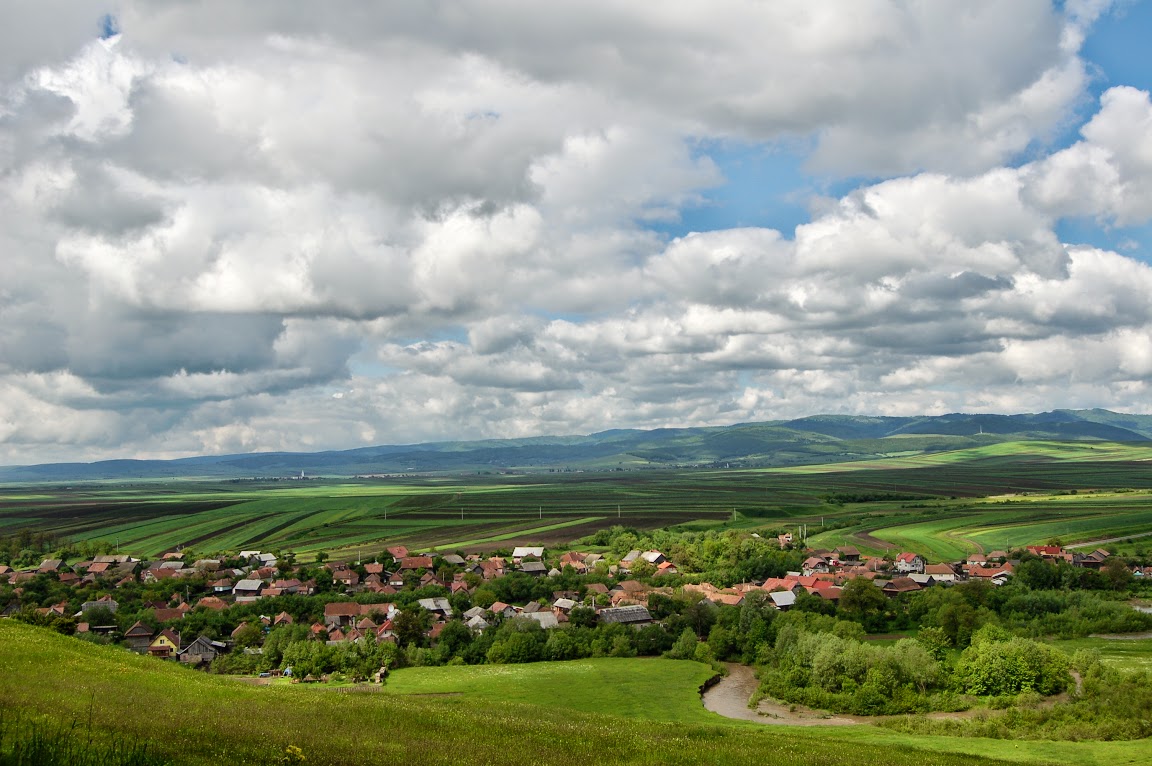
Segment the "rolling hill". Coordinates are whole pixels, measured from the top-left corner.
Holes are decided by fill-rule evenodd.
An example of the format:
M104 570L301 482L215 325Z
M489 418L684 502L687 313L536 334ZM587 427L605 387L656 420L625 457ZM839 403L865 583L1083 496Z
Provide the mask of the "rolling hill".
M1008 441L1079 441L1140 442L1152 440L1152 415L1134 415L1094 409L1010 415L957 413L939 416L891 417L820 415L797 419L714 427L611 430L584 436L547 436L518 439L441 442L406 445L388 445L312 453L275 452L194 457L174 460L117 460L0 467L0 482L57 482L204 477L227 478L314 476L521 471L620 470L696 466L762 467L816 464L877 459L968 448Z

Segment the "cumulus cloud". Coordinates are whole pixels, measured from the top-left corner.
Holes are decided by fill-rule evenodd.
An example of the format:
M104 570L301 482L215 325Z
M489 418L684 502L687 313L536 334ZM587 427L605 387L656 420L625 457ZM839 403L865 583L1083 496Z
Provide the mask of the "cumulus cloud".
M1109 226L1137 226L1152 217L1152 108L1146 91L1110 88L1069 147L1043 148L1083 108L1090 78L1079 48L1107 2L922 4L869 2L539 3L470 0L445 6L388 1L322 15L298 2L120 2L113 23L74 3L36 3L0 38L0 461L348 446L371 443L725 422L835 410L880 413L1089 405L1141 406L1149 374L1150 270L1132 256L1062 243L1055 230L1062 217L1089 217ZM828 178L877 177L819 208L793 232L751 227L665 235L726 178L707 148L728 141L805 148L807 166Z
M1055 215L1068 216L1091 216L1120 225L1140 224L1152 216L1152 105L1148 92L1125 86L1108 89L1102 96L1101 108L1081 130L1083 140L1034 164L1028 178L1030 195L1035 204Z

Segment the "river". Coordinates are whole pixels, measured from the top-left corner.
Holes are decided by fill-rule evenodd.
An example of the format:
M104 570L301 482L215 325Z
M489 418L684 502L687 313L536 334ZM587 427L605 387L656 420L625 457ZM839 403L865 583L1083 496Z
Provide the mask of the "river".
M807 726L850 725L862 722L856 716L835 716L819 711L763 700L754 711L746 705L759 685L752 668L735 663L725 663L729 673L702 695L704 707L708 710L729 718L752 721L769 725Z

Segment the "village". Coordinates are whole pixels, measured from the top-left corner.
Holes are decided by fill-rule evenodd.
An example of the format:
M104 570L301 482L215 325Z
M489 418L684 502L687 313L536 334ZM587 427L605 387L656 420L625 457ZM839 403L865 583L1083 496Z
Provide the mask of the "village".
M698 575L686 575L662 551L633 549L621 557L571 550L557 553L538 546L519 546L504 555L413 553L403 546L391 546L371 561L323 561L297 565L291 557L248 549L233 556L188 560L183 551L172 551L151 562L124 555L99 555L83 561L44 560L37 566L16 570L0 565L0 581L9 584L10 599L2 608L2 617L25 616L62 631L105 643L117 643L134 652L206 668L219 656L235 650L259 654L264 638L275 628L305 623L309 638L331 645L365 642L417 642L434 647L449 624L457 621L475 635L510 619L531 620L547 631L567 624L645 626L659 621L649 608L655 597L676 598L717 606L738 607L755 595L774 610L788 611L804 598L818 597L832 614L847 583L864 578L889 599L933 587L976 581L1002 586L1014 575L1022 556L1089 570L1101 570L1110 560L1105 549L1083 554L1048 545L970 555L963 561L930 564L919 554L904 552L884 557L863 555L852 545L828 550L804 550L789 533L762 542L792 553L800 566L777 577L719 586ZM507 579L535 582L533 597L504 601L495 597ZM402 634L400 619L403 609L420 610L419 634ZM1152 577L1152 568L1133 567L1131 578ZM291 596L312 597L306 601L277 598ZM292 603L293 609L263 608Z

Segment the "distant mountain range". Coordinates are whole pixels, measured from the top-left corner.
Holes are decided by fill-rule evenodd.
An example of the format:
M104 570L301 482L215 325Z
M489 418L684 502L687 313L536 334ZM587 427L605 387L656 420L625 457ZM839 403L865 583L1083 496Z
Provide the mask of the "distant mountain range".
M340 476L519 471L618 470L697 466L758 467L827 463L950 450L1006 441L1047 440L1093 440L1117 442L1152 441L1152 415L1132 415L1094 409L1011 415L976 414L906 417L881 417L822 415L797 419L715 427L612 430L585 436L564 436L380 446L313 453L279 452L197 457L173 460L121 460L0 467L0 482L38 482L180 478L287 478L304 476Z

